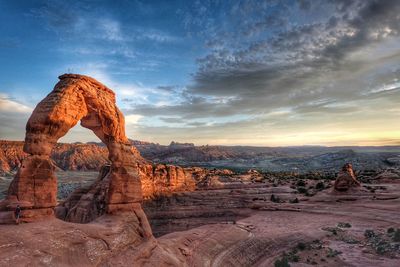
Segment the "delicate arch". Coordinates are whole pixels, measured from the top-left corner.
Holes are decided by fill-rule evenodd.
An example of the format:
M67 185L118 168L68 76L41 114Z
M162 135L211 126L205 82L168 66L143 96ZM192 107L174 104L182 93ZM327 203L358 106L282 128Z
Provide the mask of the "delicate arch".
M53 209L57 203L57 182L54 172L54 167L50 158L51 151L58 140L80 121L82 126L91 130L105 143L109 151L110 166L107 173L99 176L109 183L105 186L104 197L105 211L112 212L126 209L130 210L140 208L139 203L142 199L142 192L137 163L142 160L138 152L130 143L125 134L125 128L124 117L116 105L115 95L113 91L94 79L86 76L74 74L66 74L59 77L60 81L55 86L52 92L48 95L37 105L27 123L24 151L30 154L23 162L8 190L8 202L14 201L39 216L53 214Z

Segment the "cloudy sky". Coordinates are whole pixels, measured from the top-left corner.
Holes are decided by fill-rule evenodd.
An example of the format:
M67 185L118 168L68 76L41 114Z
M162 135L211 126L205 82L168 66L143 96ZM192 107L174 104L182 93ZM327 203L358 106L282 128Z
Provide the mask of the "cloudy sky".
M344 0L232 1L228 0L174 1L130 1L126 0L100 1L0 1L0 139L23 140L25 123L35 105L51 91L61 73L77 73L89 75L99 80L116 92L118 105L125 115L127 133L130 138L168 144L171 140L201 144L285 146L290 145L400 145L400 0ZM89 130L76 126L61 141L98 141Z

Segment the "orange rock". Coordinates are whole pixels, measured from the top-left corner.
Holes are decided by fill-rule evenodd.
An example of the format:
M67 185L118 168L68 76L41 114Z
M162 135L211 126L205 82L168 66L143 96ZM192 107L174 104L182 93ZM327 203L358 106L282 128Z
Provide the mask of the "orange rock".
M140 173L142 184L143 194L144 198L151 198L151 197L164 195L165 196L169 195L175 192L192 191L196 189L196 182L191 171L188 171L179 166L159 164L154 166L150 164L146 164L144 165L139 165Z
M334 184L334 190L339 191L347 191L352 188L357 187L358 187L362 184L356 179L351 163L347 163L341 168L343 169L339 172Z
M102 178L109 184L99 183L100 189L94 188L96 192L105 195L103 202L107 205L137 203L142 200L142 192L137 162L144 162L138 152L130 143L125 134L125 126L124 117L117 107L114 92L94 79L86 76L73 74L66 74L59 77L60 81L56 85L51 93L37 105L27 123L25 141L23 150L30 155L22 161L22 165L10 186L8 193L8 199L15 198L19 201L27 201L34 204L31 212L23 211L22 216L29 213L29 220L34 220L35 211L38 215L47 214L46 208L54 208L56 204L57 184L53 165L50 158L51 153L58 140L80 121L82 126L93 131L108 148L111 166L106 178ZM98 200L92 197L86 200L93 205L99 204L91 200ZM1 208L8 205L0 205Z
M25 201L32 203L34 208L45 208L54 207L57 203L57 181L54 172L55 168L50 159L45 156L31 155L24 159L21 166L16 175L9 188L8 193L9 196L17 196L18 201L24 202Z

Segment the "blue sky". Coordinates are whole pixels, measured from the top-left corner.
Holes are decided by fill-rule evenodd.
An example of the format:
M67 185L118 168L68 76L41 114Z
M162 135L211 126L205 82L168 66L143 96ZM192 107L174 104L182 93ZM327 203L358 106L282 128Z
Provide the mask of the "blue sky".
M400 144L399 104L400 70L400 2L395 0L365 1L330 0L326 1L289 0L284 1L78 1L12 1L0 0L0 107L1 139L23 140L26 121L35 105L51 91L59 75L68 72L90 75L116 91L118 104L126 117L129 138L166 144L173 140L198 144L285 145L365 145ZM96 137L85 129L76 126L62 141L97 141Z

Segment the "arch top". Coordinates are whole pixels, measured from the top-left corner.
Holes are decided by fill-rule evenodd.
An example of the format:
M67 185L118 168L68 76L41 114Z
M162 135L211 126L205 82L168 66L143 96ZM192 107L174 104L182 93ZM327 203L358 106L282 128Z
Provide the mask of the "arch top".
M88 76L77 74L64 74L59 77L60 81L55 86L53 90L37 105L27 123L24 150L26 152L33 155L50 155L52 149L59 139L63 136L80 121L82 126L91 130L108 146L112 143L119 143L128 145L129 142L125 134L125 122L123 114L116 105L115 93L110 89L98 81Z
M115 97L115 92L100 82L93 78L89 76L78 74L67 73L59 76L58 77L60 81L65 80L71 79L74 80L79 80L84 82L91 83L96 86L98 87L98 89L105 91L108 93L109 93Z

